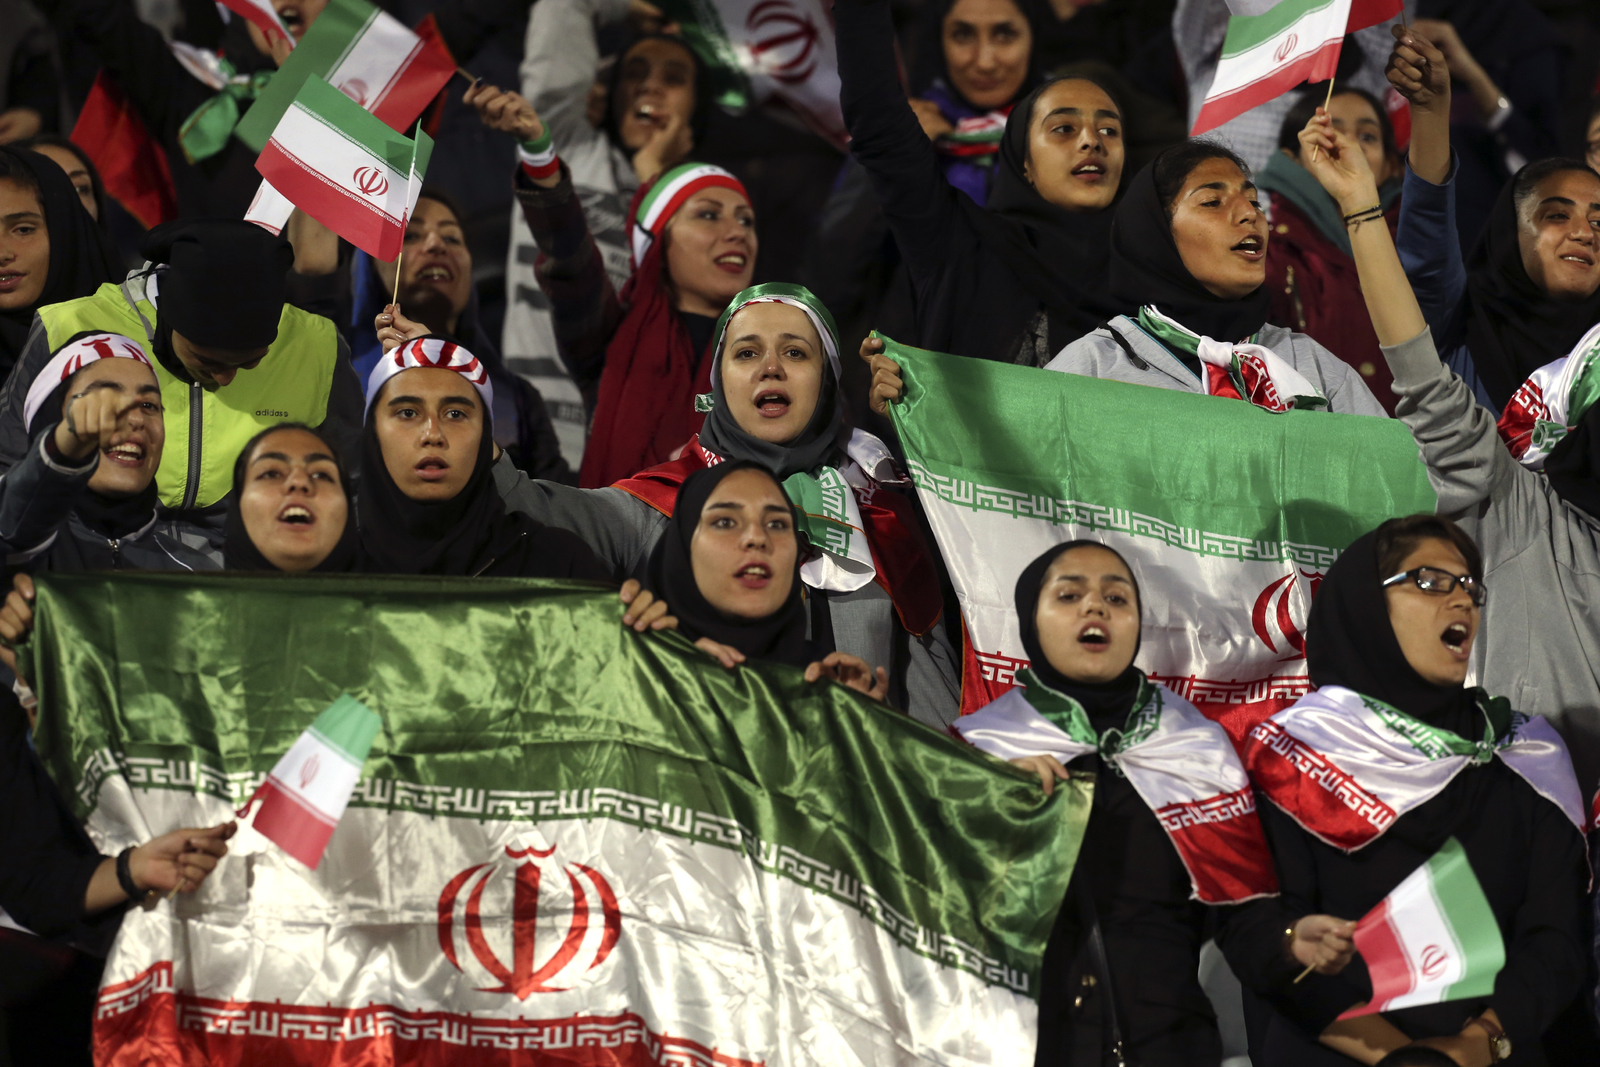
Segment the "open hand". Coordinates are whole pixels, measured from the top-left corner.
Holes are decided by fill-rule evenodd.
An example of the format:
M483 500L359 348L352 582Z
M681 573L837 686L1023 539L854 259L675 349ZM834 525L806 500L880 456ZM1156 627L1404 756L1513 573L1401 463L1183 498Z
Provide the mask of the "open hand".
M1342 214L1350 214L1380 204L1375 179L1365 155L1355 141L1334 127L1326 110L1320 107L1299 134L1302 164L1338 203Z
M385 354L408 341L429 335L429 329L424 325L408 319L401 312L398 304L388 304L375 318L375 328Z
M1318 974L1333 975L1340 973L1350 961L1356 951L1353 939L1355 923L1327 915L1305 915L1293 926L1294 936L1290 944L1291 955L1304 967L1312 967Z
M6 643L0 645L0 660L15 673L17 664L14 646L25 641L31 632L34 620L33 603L35 596L35 588L30 576L20 572L14 577L13 590L9 592L0 608L0 639Z
M647 630L658 630L677 629L678 619L670 614L668 605L643 587L637 579L628 579L621 587L619 598L628 607L622 618L623 625L641 633Z
M899 365L884 354L885 344L883 340L870 335L862 341L859 352L860 357L868 362L873 373L869 402L871 409L879 415L887 415L887 403L899 400L904 387Z
M1450 70L1444 54L1414 25L1409 29L1397 25L1391 29L1397 43L1386 65L1386 76L1391 85L1415 107L1426 109L1442 107L1448 111L1450 104Z
M1053 756L1046 754L1011 759L1009 762L1022 769L1039 775L1042 789L1046 796L1053 795L1056 780L1064 781L1070 779L1070 772Z
M882 701L887 693L888 683L887 672L882 666L875 670L862 659L851 654L834 651L821 660L813 662L807 666L804 676L807 682L815 682L823 678L827 678L865 694L875 700Z

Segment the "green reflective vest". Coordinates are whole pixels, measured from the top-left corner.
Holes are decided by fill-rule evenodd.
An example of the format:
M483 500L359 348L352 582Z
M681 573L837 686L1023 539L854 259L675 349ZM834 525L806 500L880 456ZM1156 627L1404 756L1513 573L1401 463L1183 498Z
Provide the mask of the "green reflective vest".
M325 418L338 352L335 325L328 319L285 304L276 340L255 370L241 370L228 385L212 390L175 378L154 355L151 344L158 312L145 296L142 277L122 284L104 283L93 295L39 308L39 312L52 352L75 334L87 330L117 332L137 341L149 357L160 384L165 415L165 446L155 479L162 504L172 508L209 507L230 493L234 460L250 438L265 428L285 421L299 421L316 428Z

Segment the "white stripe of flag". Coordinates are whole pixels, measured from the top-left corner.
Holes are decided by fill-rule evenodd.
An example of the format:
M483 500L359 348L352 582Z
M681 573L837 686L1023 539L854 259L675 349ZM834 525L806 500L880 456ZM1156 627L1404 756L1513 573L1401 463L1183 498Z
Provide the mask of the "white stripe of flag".
M251 826L309 867L316 867L359 779L363 763L381 723L377 715L349 695L342 695L305 731L274 767L255 795L261 803Z

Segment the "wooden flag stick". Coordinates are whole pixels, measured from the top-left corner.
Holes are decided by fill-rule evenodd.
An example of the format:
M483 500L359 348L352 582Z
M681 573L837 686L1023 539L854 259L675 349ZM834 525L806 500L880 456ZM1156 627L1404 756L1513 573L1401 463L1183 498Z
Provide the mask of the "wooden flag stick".
M1310 964L1294 979L1294 984L1298 984L1302 980L1314 970L1316 964Z
M1333 94L1334 84L1335 79L1330 76L1328 89L1323 109L1325 112L1331 104L1331 98ZM1312 161L1315 161L1319 155L1320 145L1313 147Z
M403 247L396 260L396 277L393 296L390 304L398 304L398 291L400 283L400 273L403 262Z

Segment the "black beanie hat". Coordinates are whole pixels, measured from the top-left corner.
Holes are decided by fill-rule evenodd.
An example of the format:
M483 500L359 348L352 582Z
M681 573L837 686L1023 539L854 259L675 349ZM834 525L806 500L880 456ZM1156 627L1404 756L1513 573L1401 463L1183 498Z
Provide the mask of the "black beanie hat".
M160 322L196 345L242 350L266 347L275 341L287 291L287 274L293 263L293 249L286 239L243 220L202 219L167 222L150 231L141 244L141 252L148 261L168 264L170 269L161 275L157 297Z

